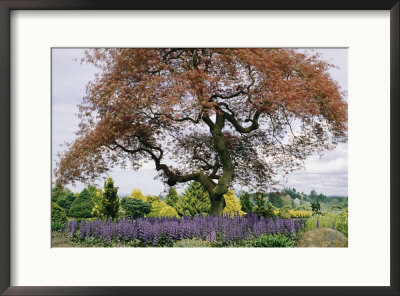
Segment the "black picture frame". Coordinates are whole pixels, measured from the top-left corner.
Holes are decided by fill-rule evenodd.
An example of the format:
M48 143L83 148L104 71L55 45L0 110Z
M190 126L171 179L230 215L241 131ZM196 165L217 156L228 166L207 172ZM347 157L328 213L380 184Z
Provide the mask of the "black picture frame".
M188 1L176 0L143 0L135 1L113 0L86 1L76 0L0 0L0 165L0 291L1 295L216 295L220 296L227 295L399 295L399 191L396 187L399 180L399 110L399 0L297 0L265 1L249 0L243 1L233 0L229 1L217 0ZM79 10L110 10L114 9L153 10L193 10L336 10L390 10L390 117L390 175L390 215L391 223L390 236L390 286L386 287L357 286L345 287L310 286L290 287L166 287L86 287L71 286L67 287L55 286L10 286L10 183L11 179L10 162L11 157L10 150L10 78L10 11L23 9L28 10Z

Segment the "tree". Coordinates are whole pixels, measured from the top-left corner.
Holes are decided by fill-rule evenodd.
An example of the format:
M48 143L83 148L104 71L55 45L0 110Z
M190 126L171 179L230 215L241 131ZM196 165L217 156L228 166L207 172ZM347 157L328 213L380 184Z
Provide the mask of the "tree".
M56 203L65 210L65 211L68 215L71 206L75 199L76 198L73 193L69 193L65 198L62 198L58 199Z
M110 176L105 180L104 185L104 192L101 196L102 209L103 213L106 219L110 218L114 219L117 218L119 209L120 202L119 198L117 194L119 188L114 186L114 182L111 176Z
M294 208L298 208L300 206L300 202L299 198L295 198L292 202L292 207Z
M160 196L148 195L145 196L146 201L150 203L151 204L155 202L160 202L161 200Z
M241 191L239 195L240 203L243 211L246 212L251 212L253 209L253 205L250 199L251 196L250 195L248 192Z
M196 216L201 213L209 213L211 205L210 200L208 194L202 185L198 182L191 182L185 191L182 197L180 197L175 205L175 209L177 210L178 214L182 216L185 215Z
M145 202L147 201L146 197L145 197L140 189L134 189L130 195L131 198L134 198L142 201Z
M286 206L292 208L292 198L288 195L286 196L281 196L282 204L282 206Z
M124 197L121 201L121 205L124 210L127 217L136 219L137 218L142 217L149 214L151 209L151 204L140 200L135 198Z
M78 196L74 201L71 206L69 213L70 216L77 218L90 218L92 215L92 210L94 206L94 203L86 187Z
M277 208L281 208L283 206L283 202L279 194L280 193L272 192L274 193L269 193L268 197L268 201L271 202L272 205Z
M179 198L178 194L175 188L173 187L171 187L166 197L165 201L169 206L174 207L177 202Z
M201 49L193 48L182 49L178 48L109 48L88 50L84 61L96 65L102 71L87 87L87 93L80 107L80 129L75 140L60 154L55 173L59 184L95 179L116 165L137 169L147 161L153 162L162 179L170 186L191 181L200 182L209 194L212 215L221 215L224 207L224 195L232 185L246 186L255 190L265 190L276 184L275 175L300 168L308 155L334 148L337 143L347 141L347 104L339 87L327 72L331 66L316 54L306 53L290 49L262 48Z
M52 188L51 194L51 198L52 202L57 202L58 200L65 199L71 192L69 189L61 187L62 186L57 185L56 186Z
M312 202L311 203L312 210L313 214L320 214L321 212L321 206L318 199L318 195L316 195L316 201Z

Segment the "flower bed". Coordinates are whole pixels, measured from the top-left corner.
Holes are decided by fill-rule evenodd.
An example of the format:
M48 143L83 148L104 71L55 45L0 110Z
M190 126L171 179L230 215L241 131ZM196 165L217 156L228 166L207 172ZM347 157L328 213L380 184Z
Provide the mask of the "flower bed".
M302 219L295 219L265 218L249 213L246 217L236 216L232 218L228 216L215 217L200 215L194 218L186 216L179 218L139 218L135 220L123 219L115 222L99 220L89 221L82 221L79 223L75 220L68 222L63 232L66 232L76 240L98 242L108 244L115 242L124 242L137 241L139 246L172 246L174 242L185 239L191 239L195 238L207 241L212 244L227 245L234 244L244 240L261 236L259 235L282 234L293 235L303 228L305 223Z

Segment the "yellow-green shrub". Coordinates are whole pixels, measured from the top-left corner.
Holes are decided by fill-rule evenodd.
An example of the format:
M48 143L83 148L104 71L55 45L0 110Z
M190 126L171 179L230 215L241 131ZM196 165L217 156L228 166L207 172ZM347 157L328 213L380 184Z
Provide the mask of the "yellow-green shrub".
M179 217L178 213L177 212L174 208L170 206L165 206L167 207L162 208L158 216L161 217Z
M233 190L229 190L225 195L224 193L224 197L226 205L223 211L223 214L229 214L229 216L233 217L234 215L238 215L242 216L246 214L241 208L241 205L238 199L234 194L234 192Z
M289 211L291 218L308 218L312 216L312 212L311 211L299 210L289 210Z
M134 189L130 195L131 198L135 198L144 202L147 202L147 198L145 197L140 189Z
M151 204L151 210L148 216L151 217L158 217L160 213L163 208L168 207L168 206L165 202L161 201L156 201Z

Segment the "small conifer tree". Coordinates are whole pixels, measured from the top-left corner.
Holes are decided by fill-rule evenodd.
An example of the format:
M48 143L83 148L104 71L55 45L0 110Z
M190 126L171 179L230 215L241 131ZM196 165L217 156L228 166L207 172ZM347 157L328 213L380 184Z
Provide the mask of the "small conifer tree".
M170 187L169 191L166 197L165 201L169 206L174 207L177 202L179 198L178 194L175 188L174 187Z
M111 176L110 176L105 180L104 185L104 191L101 201L102 199L103 212L105 217L114 219L117 218L120 204L120 202L119 198L117 194L119 188L114 186L114 182Z
M185 191L182 197L180 197L175 205L175 208L179 215L181 216L185 215L196 216L201 213L205 214L210 212L211 203L208 194L203 187L199 182L191 182Z

